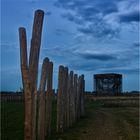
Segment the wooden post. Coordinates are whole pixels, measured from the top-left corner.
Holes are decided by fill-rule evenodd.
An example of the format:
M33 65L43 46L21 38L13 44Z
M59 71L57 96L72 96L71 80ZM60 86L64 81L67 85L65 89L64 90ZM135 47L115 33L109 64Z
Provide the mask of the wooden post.
M64 109L64 129L67 128L67 102L68 104L67 96L68 82L68 69L66 66L64 69L64 75L63 86L64 86L63 88L64 92L63 90L63 95Z
M33 26L32 37L31 41L30 56L29 65L29 69L31 80L31 90L34 91L36 87L37 83L38 73L38 68L39 56L40 50L41 40L42 28L43 24L44 12L42 10L38 10L36 11L35 12L34 22Z
M81 75L81 116L84 116L85 112L84 107L84 96L85 88L85 84L84 75Z
M71 86L70 81L71 83L70 78L68 71L68 68L67 70L67 77L68 75L67 80L67 85L66 98L67 103L66 104L66 116L67 120L66 125L68 129L70 126L70 84Z
M74 124L75 120L75 97L74 84L74 75L73 73L72 84L72 89L71 93L72 101L72 124Z
M70 71L69 77L70 83L70 119L69 117L70 121L70 126L72 126L73 122L73 112L74 114L73 109L73 71Z
M76 122L78 119L78 104L79 100L78 87L78 74L77 77L77 82L76 95Z
M77 119L79 119L81 115L81 76L79 76L78 81L77 94Z
M63 79L64 73L63 75L64 71L64 67L63 66L59 66L59 70L58 81L58 86L57 101L57 132L63 132L64 129L63 124L64 126L63 122L64 124L63 115L64 113L63 110L64 112L63 107L63 98L62 94L63 90Z
M76 115L77 117L77 85L78 87L77 78L78 77L77 74L74 74L74 122L76 122L76 117L77 119Z
M52 115L51 117L52 111L52 100L53 96L52 93L53 95L52 91L52 87L53 73L53 64L54 63L50 62L48 68L47 73L48 71L47 76L47 87L46 102L46 106L45 104L46 108L46 123L45 121L46 125L46 131L45 129L46 136L49 135L50 135L51 131L51 119Z
M44 140L45 138L45 87L47 79L47 68L49 65L49 59L47 58L45 58L43 62L42 69L40 84L39 91L39 107L38 114L39 112L38 117L38 140Z
M24 91L24 112L25 116L24 125L24 139L27 140L31 140L32 136L32 134L31 129L32 131L31 122L32 119L31 114L31 102L32 104L31 99L30 85L29 76L28 62L27 53L27 47L26 36L26 32L25 28L22 27L20 28L19 29L20 46L20 60L21 68L22 80Z
M37 105L37 87L38 71L39 57L41 41L42 30L44 15L44 11L40 10L37 10L35 11L34 20L32 34L31 44L30 53L29 66L30 82L30 88L32 96L32 140L36 140L36 117L37 111L36 113Z

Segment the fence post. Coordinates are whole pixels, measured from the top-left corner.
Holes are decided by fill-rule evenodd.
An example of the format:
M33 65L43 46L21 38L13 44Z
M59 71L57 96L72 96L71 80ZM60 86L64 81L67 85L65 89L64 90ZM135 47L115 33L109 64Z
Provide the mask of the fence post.
M77 94L77 119L79 119L81 115L81 76L79 76L78 81Z
M81 116L84 116L85 112L84 107L84 96L85 88L85 84L84 75L81 75Z
M68 104L67 96L68 82L68 69L66 66L64 69L64 75L63 88L63 95L64 109L64 117L63 115L64 119L64 129L67 128L67 102Z
M22 80L24 91L24 110L25 114L24 119L24 139L27 140L31 140L32 136L32 134L31 129L32 131L31 123L32 119L31 114L31 94L30 89L29 72L28 65L27 50L26 33L26 32L25 28L21 27L20 29L19 27L19 31L20 45L20 62L21 68Z
M69 77L70 83L69 82L70 86L69 84L70 88L70 118L69 116L70 122L70 126L72 126L73 122L73 71L70 71Z
M40 84L39 91L39 100L38 107L39 105L38 114L38 140L44 140L45 138L45 87L47 79L47 69L49 65L49 59L47 58L45 58L43 62L42 69Z
M67 103L66 104L66 118L67 120L66 125L68 129L70 126L70 84L71 86L70 81L71 83L69 73L67 68L67 85L66 98Z
M77 74L74 74L74 91L73 89L74 95L74 122L76 122L77 114L77 85L78 87L77 78Z
M52 99L53 95L52 91L52 87L53 73L53 62L50 62L48 68L47 73L48 71L47 76L47 87L46 102L46 106L45 104L46 108L46 114L45 112L46 116L46 120L45 122L46 128L45 133L46 137L48 135L50 135L51 131L51 119L52 115L51 117L52 113Z
M61 64L61 66L59 66L59 70L58 81L58 85L57 100L57 132L63 132L64 128L63 126L64 121L63 114L64 114L63 110L64 112L63 107L63 94L62 96L63 90L63 80L64 72L64 68Z
M39 56L40 50L41 40L42 30L44 15L44 11L40 10L37 10L35 11L34 20L32 34L31 45L30 52L29 67L30 81L30 85L32 97L32 139L35 140L36 140L36 117L37 111L36 113L37 105L37 87L38 71Z

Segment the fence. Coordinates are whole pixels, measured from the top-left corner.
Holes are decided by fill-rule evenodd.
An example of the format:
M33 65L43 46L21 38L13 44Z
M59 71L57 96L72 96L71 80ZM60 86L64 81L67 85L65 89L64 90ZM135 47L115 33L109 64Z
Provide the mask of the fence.
M82 116L84 116L84 101L83 97L84 91L84 75L82 75L78 77L78 75L73 73L73 71L68 72L68 68L63 66L59 66L59 72L58 85L57 102L57 132L63 132L64 130L65 129L70 127Z
M22 93L1 93L0 96L1 96L0 99L2 102L9 101L16 101L20 102L23 101L23 97L24 98Z
M45 140L46 137L51 134L51 129L52 107L52 87L53 67L53 63L46 57L43 61L42 68L41 77L39 85L39 89L37 89L39 56L41 43L41 37L43 24L44 12L41 10L37 10L35 13L32 35L30 51L29 60L28 58L27 49L26 34L26 30L23 26L19 28L20 50L20 58L21 68L22 80L24 92L25 117L24 124L24 140ZM63 132L67 128L73 125L80 117L84 115L84 99L83 97L85 81L84 80L84 75L79 76L72 71L69 72L67 67L59 66L58 86L57 99L57 124L56 129L58 133ZM47 89L47 92L44 90Z

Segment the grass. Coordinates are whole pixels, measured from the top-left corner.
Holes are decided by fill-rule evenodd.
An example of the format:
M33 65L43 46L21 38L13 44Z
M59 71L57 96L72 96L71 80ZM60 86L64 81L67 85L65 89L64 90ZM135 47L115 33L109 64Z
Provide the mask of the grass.
M19 102L3 102L5 103L1 103L1 139L4 140L23 140L23 133L24 123L23 125L24 120L23 107L23 103Z
M57 134L55 130L56 130L55 125L56 127L56 103L53 104L52 125L52 135L47 139L50 140L139 140L139 110L138 106L117 106L110 103L107 106L104 102L96 101L88 101L85 103L86 113L85 117L81 118L74 126L68 129L62 134ZM2 126L1 124L2 132L2 140L23 140L23 105L22 103L6 102L1 104L1 108L2 116L1 114Z

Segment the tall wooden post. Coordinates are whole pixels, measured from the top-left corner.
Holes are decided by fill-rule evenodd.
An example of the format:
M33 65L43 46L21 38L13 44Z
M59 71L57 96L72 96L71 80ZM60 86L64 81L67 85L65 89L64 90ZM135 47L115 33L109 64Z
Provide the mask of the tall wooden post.
M67 77L68 75L67 80L67 85L66 98L67 103L66 104L66 121L67 119L66 125L68 129L70 126L70 96L71 86L70 82L71 84L70 76L68 72L68 68L67 71Z
M70 82L70 86L69 84L70 88L70 119L69 117L70 121L70 126L72 126L73 122L73 112L74 114L73 109L73 71L70 71L69 78Z
M77 90L75 91L76 92L76 99L75 99L75 110L76 110L76 114L75 114L76 116L75 116L76 121L78 120L78 102L79 102L79 94L78 94L78 75L77 75L77 80L76 80L76 77L75 80L74 80L75 82L74 83L75 83L74 85L76 84L76 81L77 81L77 85L75 90ZM76 81L75 81L76 80Z
M37 102L36 104L37 100L37 87L38 71L39 57L41 42L42 29L44 16L44 11L40 10L36 10L35 13L33 27L32 34L31 45L30 52L29 67L30 81L31 85L30 83L32 98L32 139L35 140L36 138L36 118Z
M24 139L27 140L31 140L32 133L31 129L32 131L31 123L32 119L31 114L31 98L30 83L28 63L27 52L27 47L26 36L26 32L25 28L22 27L20 28L19 29L20 46L20 62L21 68L22 80L24 92L24 112L25 116L24 121Z
M78 78L77 74L74 74L74 91L73 89L74 95L74 122L76 122L76 118L78 117L76 117L77 113L77 84L78 86L77 80L77 76Z
M81 81L82 77L80 76L79 75L78 81L77 94L77 119L79 119L81 115Z
M40 84L39 91L39 100L38 107L39 105L38 114L38 140L44 140L45 138L45 87L47 79L47 69L49 65L49 59L47 58L45 58L43 62L42 69Z
M47 77L47 87L46 102L46 106L45 104L46 108L46 114L45 112L46 116L46 123L45 121L46 125L46 131L45 129L46 136L50 135L51 131L51 119L52 115L51 117L52 111L52 97L53 97L52 93L53 95L52 90L53 75L53 62L50 62L48 68L47 72L48 70Z
M84 75L81 75L81 116L84 116L85 112L84 105L84 96L85 88L85 84Z
M63 95L64 109L64 129L67 128L67 102L68 104L67 96L68 82L68 69L66 66L64 69L64 74L63 87Z
M62 96L63 90L63 81L64 71L64 67L63 66L59 66L59 70L58 81L58 86L57 101L57 132L63 132L64 128L63 124L64 122L64 118L63 115L64 114L63 110L64 112L63 107L63 94Z

